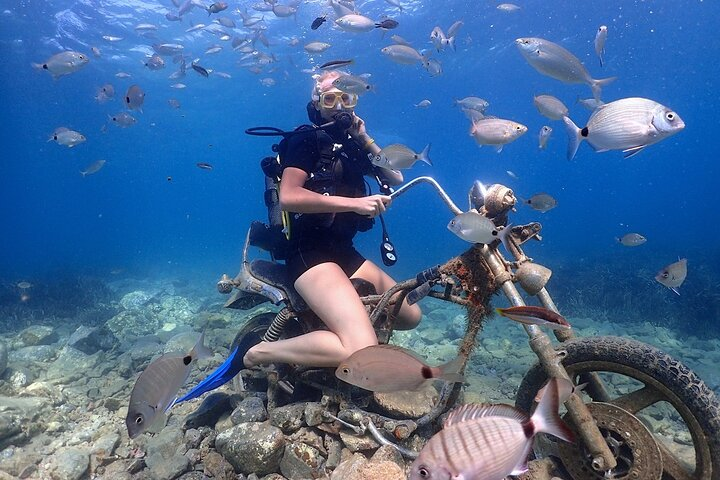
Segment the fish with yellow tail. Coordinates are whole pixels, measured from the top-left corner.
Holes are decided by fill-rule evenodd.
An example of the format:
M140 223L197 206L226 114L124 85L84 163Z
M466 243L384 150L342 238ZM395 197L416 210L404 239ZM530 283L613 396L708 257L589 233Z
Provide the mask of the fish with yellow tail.
M569 387L560 387L565 383L571 383L565 379L553 378L549 382L541 399L531 416L511 406L502 404L466 404L449 413L442 430L428 441L411 467L409 480L444 479L502 480L509 475L520 475L528 470L527 462L536 433L547 433L568 442L574 442L574 435L558 414L560 399L560 391L567 391Z
M346 382L370 391L383 393L399 391L417 390L425 384L429 379L437 379L452 382L463 382L464 378L460 373L466 357L460 356L448 363L434 367L428 365L413 352L395 345L372 345L355 352L338 366L335 373L338 378Z
M528 325L533 325L546 326L554 330L566 330L571 328L571 326L562 315L543 307L535 306L515 306L507 308L496 308L496 312L500 315L509 318L514 321Z

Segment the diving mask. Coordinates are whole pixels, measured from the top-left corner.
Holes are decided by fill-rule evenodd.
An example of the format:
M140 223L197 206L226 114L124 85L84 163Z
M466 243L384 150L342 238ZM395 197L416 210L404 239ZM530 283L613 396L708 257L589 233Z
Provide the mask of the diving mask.
M357 105L358 95L350 93L329 91L321 93L318 100L321 107L327 109L334 109L338 104L342 106L342 108L349 109L353 108Z

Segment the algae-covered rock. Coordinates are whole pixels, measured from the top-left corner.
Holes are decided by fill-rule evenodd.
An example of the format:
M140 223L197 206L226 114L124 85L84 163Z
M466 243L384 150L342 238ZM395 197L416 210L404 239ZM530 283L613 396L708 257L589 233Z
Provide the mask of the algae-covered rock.
M283 433L280 429L267 423L243 423L235 426L219 434L215 441L215 447L233 466L235 471L247 475L254 473L259 476L277 472L284 452L285 440Z

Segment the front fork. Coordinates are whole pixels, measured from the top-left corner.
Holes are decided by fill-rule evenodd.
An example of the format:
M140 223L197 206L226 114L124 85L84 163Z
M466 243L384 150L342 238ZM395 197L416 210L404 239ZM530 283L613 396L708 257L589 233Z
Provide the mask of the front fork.
M600 472L610 470L617 465L616 460L585 404L579 395L571 395L565 403L565 406L578 434L592 457L591 465L595 470ZM557 377L570 379L562 364L563 355L554 350L550 337L546 334L536 325L523 325L530 339L530 347L534 351L549 377ZM482 256L490 270L495 276L497 282L512 305L517 306L525 305L524 301L513 282L513 277L509 267L510 263L506 261L497 248L484 245L480 248ZM559 313L552 299L546 289L543 287L535 294L544 307ZM571 331L555 331L556 337L562 342L574 337ZM518 252L511 252L519 259L529 260L524 255L510 234L508 238ZM590 382L596 383L601 387L600 379L593 373Z

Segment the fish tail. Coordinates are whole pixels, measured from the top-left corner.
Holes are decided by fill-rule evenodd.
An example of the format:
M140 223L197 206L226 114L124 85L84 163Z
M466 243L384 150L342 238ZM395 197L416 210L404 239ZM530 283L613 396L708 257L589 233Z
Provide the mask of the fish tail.
M509 249L507 237L510 233L512 224L509 224L502 229L498 234L498 238L500 239L506 250L506 251L510 253L512 251Z
M564 385L570 380L553 377L549 381L544 388L545 390L531 418L535 433L541 432L550 434L568 442L574 442L574 434L559 416L560 396L561 391L573 390L572 383L568 386Z
M455 40L455 38L457 37L453 36L447 39L448 43L448 45L453 49L451 50L456 51Z
M581 131L569 117L563 116L563 122L565 123L566 131L569 141L567 151L567 159L572 160L576 153L583 138Z
M591 79L590 83L591 89L593 93L594 98L599 101L601 100L601 91L603 87L617 79L618 78L615 76L602 79Z
M447 363L441 365L433 369L436 377L454 383L461 383L465 381L464 376L460 373L464 366L467 357L460 353L456 358Z
M430 158L429 157L429 153L431 146L430 142L422 151L417 158L431 166L433 166L433 164Z
M46 65L45 64L35 63L31 63L32 67L37 70L41 70L46 69Z
M85 178L87 174L87 172L85 171L80 171L79 173L81 174L83 178Z

